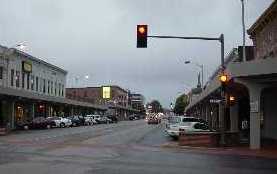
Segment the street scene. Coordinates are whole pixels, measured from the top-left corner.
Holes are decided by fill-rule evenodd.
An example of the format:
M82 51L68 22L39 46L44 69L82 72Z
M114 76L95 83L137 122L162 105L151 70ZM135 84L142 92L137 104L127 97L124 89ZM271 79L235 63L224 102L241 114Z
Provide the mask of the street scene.
M28 0L24 1L8 0L1 0L0 13L0 118L0 174L40 174L63 173L70 174L115 173L122 174L185 173L200 174L205 173L248 174L272 174L277 172L277 18L277 0L212 0L208 2L203 0L180 1L176 0L150 1L112 0L78 2L65 0L53 1L44 1Z

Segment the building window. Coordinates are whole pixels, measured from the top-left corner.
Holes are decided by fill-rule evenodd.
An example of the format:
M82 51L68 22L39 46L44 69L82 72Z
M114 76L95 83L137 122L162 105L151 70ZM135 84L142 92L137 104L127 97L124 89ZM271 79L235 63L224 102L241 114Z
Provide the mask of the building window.
M64 85L62 85L61 89L62 87L61 91L62 89L61 94L63 98L64 96Z
M59 86L57 87L59 87L58 92L58 96L62 95L61 94L61 84L59 82Z
M43 93L47 92L46 91L46 81L47 80L43 79Z
M54 85L55 93L55 97L57 94L57 82L55 82L55 87Z
M11 69L11 86L14 86L14 71L15 70Z
M20 71L16 71L16 87L20 87Z
M51 93L53 96L53 81L51 81Z
M22 72L22 87L24 90L25 86L25 74L26 73Z
M39 87L39 80L37 76L36 78L36 91L38 91Z
M0 66L0 79L3 79L3 67Z
M47 83L48 87L47 85L47 91L49 95L50 93L50 83L49 79Z
M34 75L31 75L31 90L34 90Z
M27 89L30 89L30 74L27 74Z

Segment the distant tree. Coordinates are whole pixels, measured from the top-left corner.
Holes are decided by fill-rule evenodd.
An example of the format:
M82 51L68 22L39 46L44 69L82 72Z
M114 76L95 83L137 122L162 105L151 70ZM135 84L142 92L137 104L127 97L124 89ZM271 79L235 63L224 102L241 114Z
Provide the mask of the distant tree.
M174 109L173 108L175 114L179 115L183 115L184 113L185 107L189 104L188 97L186 94L183 94L179 96L176 100L175 104Z
M155 113L163 112L163 110L162 106L158 100L154 100L149 103L149 104L152 108L152 112Z

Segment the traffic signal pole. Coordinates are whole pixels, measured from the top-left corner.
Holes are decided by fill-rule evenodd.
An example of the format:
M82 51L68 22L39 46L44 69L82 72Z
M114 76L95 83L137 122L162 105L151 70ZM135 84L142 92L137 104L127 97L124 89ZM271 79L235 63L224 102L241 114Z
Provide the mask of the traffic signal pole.
M169 36L151 35L146 37L150 38L154 38L171 39L176 39L195 40L202 40L219 41L221 44L221 74L224 74L225 70L224 59L224 34L221 34L220 37L216 38L208 37L185 37L173 36ZM220 134L221 138L220 139L220 143L221 145L225 145L225 113L226 103L227 99L225 94L225 90L223 90L222 84L221 87L221 100L219 109L220 117Z

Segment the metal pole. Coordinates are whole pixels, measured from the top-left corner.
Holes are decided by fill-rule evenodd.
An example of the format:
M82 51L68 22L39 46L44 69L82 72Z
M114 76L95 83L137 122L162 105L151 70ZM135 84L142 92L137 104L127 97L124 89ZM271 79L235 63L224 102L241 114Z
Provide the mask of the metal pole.
M242 6L242 20L243 34L243 61L246 61L246 50L245 46L246 38L245 23L245 9L244 0L241 0Z
M219 107L220 112L218 113L221 115L219 115L221 119L219 120L221 120L220 131L221 138L220 139L220 143L221 145L225 145L225 135L224 137L225 133L224 134L225 130L225 104L226 98L225 93L223 89L223 87L221 87L221 104L220 102L221 107ZM220 37L221 47L221 72L223 75L225 70L224 59L224 36L222 33Z
M201 67L202 79L202 90L204 87L204 65L202 63Z

